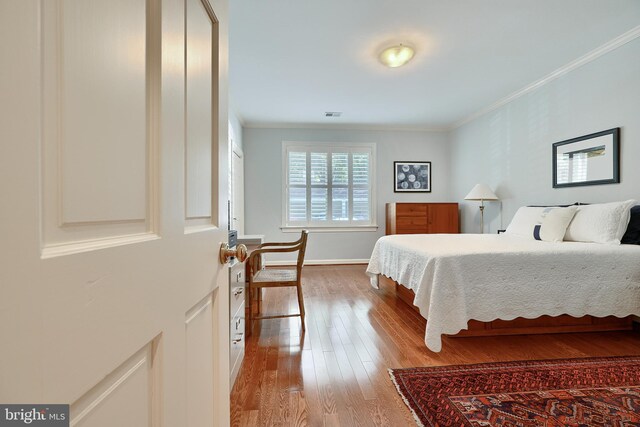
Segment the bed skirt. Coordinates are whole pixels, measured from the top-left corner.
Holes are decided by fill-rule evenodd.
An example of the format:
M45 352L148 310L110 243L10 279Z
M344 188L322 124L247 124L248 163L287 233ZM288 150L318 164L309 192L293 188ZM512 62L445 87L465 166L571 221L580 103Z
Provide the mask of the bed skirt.
M495 320L491 322L482 322L471 319L468 323L468 329L461 331L455 335L448 335L452 337L466 337L512 335L560 333L618 331L633 330L632 316L620 318L613 316L609 316L600 318L588 315L577 318L567 315L555 316L542 316L534 319L518 318L511 320ZM378 281L395 287L397 297L420 314L419 308L412 304L415 296L413 291L380 274Z

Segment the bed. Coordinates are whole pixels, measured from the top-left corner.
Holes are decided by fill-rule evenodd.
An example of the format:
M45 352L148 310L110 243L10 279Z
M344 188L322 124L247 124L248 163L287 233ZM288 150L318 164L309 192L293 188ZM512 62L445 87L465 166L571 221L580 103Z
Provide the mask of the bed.
M577 319L586 316L621 318L619 329L631 328L630 315L640 315L640 245L606 245L594 243L566 242L555 243L532 240L506 235L446 234L384 235L376 244L367 269L373 287L379 287L380 276L385 276L415 295L413 303L427 321L425 342L430 351L439 352L442 346L441 338L442 334L453 335L465 330L470 322L510 321L517 318L534 319L544 316L558 316L567 315Z

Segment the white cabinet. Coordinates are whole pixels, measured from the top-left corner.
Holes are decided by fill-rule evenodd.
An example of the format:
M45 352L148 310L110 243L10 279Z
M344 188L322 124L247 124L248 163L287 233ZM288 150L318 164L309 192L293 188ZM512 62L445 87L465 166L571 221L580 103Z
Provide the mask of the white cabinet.
M233 260L230 265L229 271L230 277L230 293L229 291L230 316L230 388L233 388L244 357L245 333L245 297L246 293L245 280L245 264L237 260Z

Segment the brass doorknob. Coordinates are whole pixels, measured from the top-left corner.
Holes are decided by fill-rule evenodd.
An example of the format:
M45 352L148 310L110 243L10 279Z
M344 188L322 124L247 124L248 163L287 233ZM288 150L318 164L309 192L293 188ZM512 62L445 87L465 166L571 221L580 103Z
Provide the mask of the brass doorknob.
M247 247L243 244L238 244L233 250L229 246L227 242L223 242L220 248L219 259L221 264L229 263L227 262L233 257L237 258L240 262L244 262L247 258Z

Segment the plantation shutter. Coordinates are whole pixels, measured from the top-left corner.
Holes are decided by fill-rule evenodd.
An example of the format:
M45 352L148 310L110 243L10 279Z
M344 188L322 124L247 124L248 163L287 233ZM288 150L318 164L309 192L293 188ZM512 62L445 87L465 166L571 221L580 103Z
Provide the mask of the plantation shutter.
M311 203L311 221L327 221L328 199L328 157L327 153L310 152L310 157L311 161L310 165L311 183L310 181L311 189L310 199Z
M285 190L286 210L285 226L305 226L328 227L372 224L372 181L374 146L370 144L353 146L328 146L304 144L292 145L286 147L286 186Z
M306 160L307 156L307 152L290 152L288 158L288 181L289 185L288 204L288 214L290 221L307 221L307 205L306 188L307 164Z

